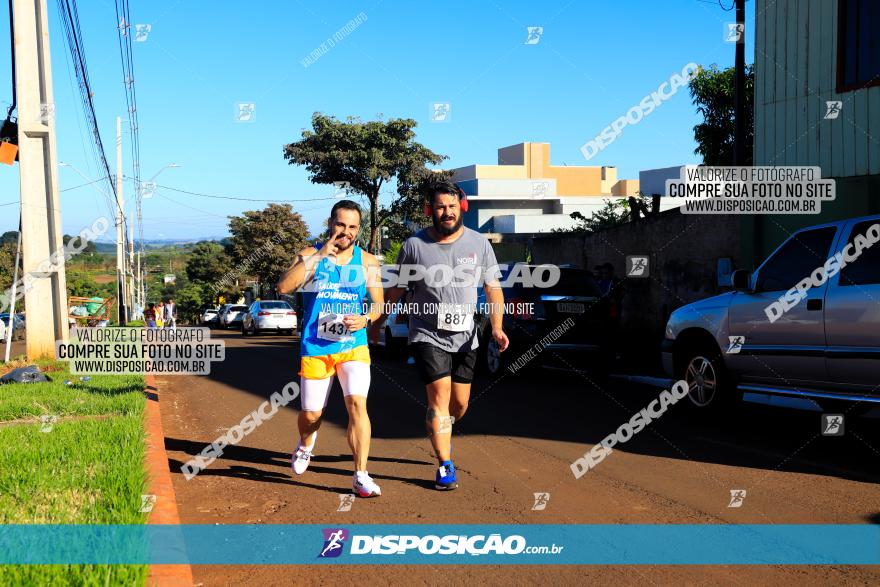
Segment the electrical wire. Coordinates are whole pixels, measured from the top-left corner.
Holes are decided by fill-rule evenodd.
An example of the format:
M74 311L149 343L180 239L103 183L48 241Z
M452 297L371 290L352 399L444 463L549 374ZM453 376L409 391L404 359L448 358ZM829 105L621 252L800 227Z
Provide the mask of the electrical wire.
M74 186L68 188L60 189L59 192L63 192L77 189L97 183L108 179L103 177L98 179L85 183Z
M128 114L129 133L132 163L132 171L134 178L135 205L136 215L135 221L138 234L139 252L142 257L144 251L143 234L142 195L138 112L132 43L130 5L128 0L116 0L115 4L119 53L123 76L123 83Z
M57 0L61 24L73 63L85 117L92 134L94 154L100 166L105 171L105 178L109 184L111 193L116 196L116 183L110 180L112 176L98 125L93 99L93 95L90 83L82 36L76 4L76 0ZM119 204L109 194L105 194L111 209L115 210ZM124 210L119 210L120 214L124 217Z
M251 198L240 196L231 196L208 194L175 188L159 184L155 187L170 190L176 192L194 196L217 199L258 202L289 203L293 203L319 201L326 201L339 199L336 196L300 199L271 199Z

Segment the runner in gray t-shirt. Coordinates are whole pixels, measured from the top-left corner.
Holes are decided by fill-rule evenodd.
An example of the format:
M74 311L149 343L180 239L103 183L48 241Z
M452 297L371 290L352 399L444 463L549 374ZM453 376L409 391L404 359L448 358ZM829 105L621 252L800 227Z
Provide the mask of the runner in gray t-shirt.
M414 283L409 326L409 343L430 343L450 353L467 352L477 348L479 343L473 315L478 299L478 279L497 269L497 262L492 248L487 238L476 231L463 227L460 236L452 242L439 242L435 239L430 228L422 230L407 240L402 247L398 256L398 265L420 265L426 268L428 275ZM459 273L458 285L450 281L443 281L453 272L442 269L447 267ZM449 304L448 312L437 312L442 304ZM455 312L453 305L459 306L459 312ZM461 324L454 324L456 318Z
M433 227L422 230L404 243L398 256L400 283L410 276L409 285L413 290L409 328L409 343L421 377L426 385L428 405L426 427L440 465L435 480L435 488L444 490L457 488L456 472L451 459L452 423L463 416L468 406L478 344L474 315L479 284L483 281L490 310L491 334L503 352L510 342L502 329L503 296L497 277L497 262L490 244L484 235L463 227L462 213L468 209L464 194L455 184L439 183L432 186L426 196L425 213L433 219ZM397 286L387 295L390 302L398 301L406 289ZM414 277L414 266L424 270L423 277Z

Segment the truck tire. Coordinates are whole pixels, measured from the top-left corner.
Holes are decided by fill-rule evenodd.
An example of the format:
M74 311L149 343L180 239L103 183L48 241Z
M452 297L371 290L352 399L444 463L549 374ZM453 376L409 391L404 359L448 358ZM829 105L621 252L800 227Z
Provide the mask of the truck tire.
M690 392L682 401L691 410L697 413L714 416L723 416L728 414L737 403L738 394L732 379L724 363L723 356L715 343L709 344L689 345L681 355L676 372L677 380L684 380L689 384Z

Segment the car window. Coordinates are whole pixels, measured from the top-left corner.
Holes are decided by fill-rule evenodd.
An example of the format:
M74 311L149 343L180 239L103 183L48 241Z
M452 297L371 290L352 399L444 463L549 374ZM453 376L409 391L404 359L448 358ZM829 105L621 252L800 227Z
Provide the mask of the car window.
M245 311L248 309L247 306L239 305L238 306L234 306L230 308L230 310L235 311Z
M594 278L590 272L582 269L561 268L558 282L549 287L525 287L517 279L511 280L515 282L503 289L505 297L512 297L528 299L536 299L543 295L592 296L598 297L602 295ZM512 267L502 274L502 282L509 276L512 271Z
M286 302L280 301L266 301L264 302L260 302L260 308L265 309L290 309L290 306Z
M864 248L857 259L842 269L839 281L840 286L880 284L880 244L875 244L867 248ZM855 225L848 239L848 243L853 243L856 236L860 235L864 236L869 229L876 224L880 224L880 220L871 220Z
M836 231L835 226L801 232L791 238L768 259L759 271L756 287L756 291L785 291L792 288L803 279L810 276L816 269L823 266L828 259Z
M601 293L591 273L585 270L571 269L561 269L559 282L548 289L547 293L553 295L601 296Z

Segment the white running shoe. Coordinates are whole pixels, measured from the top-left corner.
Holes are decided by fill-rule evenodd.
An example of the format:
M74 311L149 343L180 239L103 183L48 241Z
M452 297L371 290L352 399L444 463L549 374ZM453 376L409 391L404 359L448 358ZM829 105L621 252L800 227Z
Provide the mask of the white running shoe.
M364 473L360 474L356 473L353 477L353 490L359 497L364 498L380 496L381 492L380 488L372 479L368 474Z
M292 462L292 469L295 474L300 475L304 473L308 468L317 437L317 432L315 434L312 445L307 448L298 443L297 447L293 455Z

